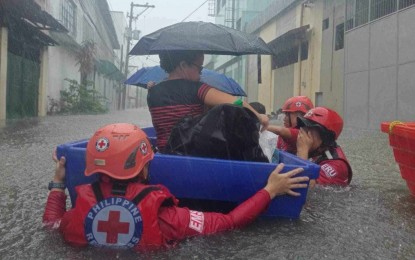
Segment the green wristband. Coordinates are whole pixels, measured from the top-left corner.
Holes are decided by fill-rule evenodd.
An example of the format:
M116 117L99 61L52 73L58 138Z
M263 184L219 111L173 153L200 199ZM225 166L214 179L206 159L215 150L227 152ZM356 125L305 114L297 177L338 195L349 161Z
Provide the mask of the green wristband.
M243 102L242 99L238 99L236 100L235 100L233 104L241 107L243 106Z

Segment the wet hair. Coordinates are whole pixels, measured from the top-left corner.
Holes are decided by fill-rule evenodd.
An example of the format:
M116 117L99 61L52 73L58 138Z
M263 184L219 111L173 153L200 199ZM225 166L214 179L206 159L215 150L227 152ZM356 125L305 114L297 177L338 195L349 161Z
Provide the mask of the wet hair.
M199 51L167 51L169 52L164 52L159 54L161 68L165 70L168 73L170 73L183 61L189 64L191 64L201 55L203 55L203 53Z
M248 103L259 113L262 114L266 114L266 109L264 105L262 103L258 102L250 102L252 103Z
M328 129L322 125L314 121L307 119L303 117L297 117L297 128L305 127L309 127L317 130L319 134L322 141L322 146L327 147L336 147L337 145L335 138L335 132L332 131Z
M335 134L334 132L327 129L323 126L317 126L319 127L314 127L319 130L318 131L322 140L322 145L328 147L336 147L337 145L336 141L335 140Z

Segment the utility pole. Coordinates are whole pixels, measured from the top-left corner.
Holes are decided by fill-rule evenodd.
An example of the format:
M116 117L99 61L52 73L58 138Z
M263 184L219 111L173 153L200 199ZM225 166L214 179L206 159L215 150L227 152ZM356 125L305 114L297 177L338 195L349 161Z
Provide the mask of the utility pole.
M133 19L135 20L148 9L150 8L154 8L156 6L152 5L148 5L148 3L144 4L146 5L134 4L132 1L131 4L130 13L126 15L129 19L129 23L127 37L127 44L125 64L125 77L128 78L129 57L130 47L130 43L132 36L131 37L132 29L132 23ZM124 84L122 99L122 107L123 111L125 109L126 97L126 87ZM141 7L146 8L142 11L138 15L134 16L133 11L134 11L134 7Z

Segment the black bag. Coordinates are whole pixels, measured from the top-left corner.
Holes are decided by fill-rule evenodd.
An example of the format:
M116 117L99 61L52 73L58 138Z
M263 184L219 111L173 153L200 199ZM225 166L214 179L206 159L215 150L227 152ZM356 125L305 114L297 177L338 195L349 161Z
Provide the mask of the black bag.
M260 125L258 120L254 113L248 109L239 106L228 104L222 104L214 107L204 114L198 117L185 117L174 126L165 149L164 153L171 154L212 158L236 160L264 162L268 162L267 158L264 154L259 144L259 129Z

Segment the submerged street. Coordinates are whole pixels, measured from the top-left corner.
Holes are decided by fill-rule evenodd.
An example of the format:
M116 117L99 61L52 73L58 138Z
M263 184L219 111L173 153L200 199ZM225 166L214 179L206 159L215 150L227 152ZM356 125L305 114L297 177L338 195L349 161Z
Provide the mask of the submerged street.
M6 126L0 127L0 191L2 195L0 217L0 259L109 259L120 258L125 259L150 258L173 259L304 259L413 259L415 255L415 198L410 195L409 191L401 177L388 142L388 136L380 131L367 132L345 129L339 141L352 166L354 174L351 186L347 188L327 188L317 187L309 192L306 205L299 220L275 219L260 219L245 229L207 237L189 239L174 249L168 251L153 253L149 256L141 256L131 251L113 251L94 248L77 249L65 244L62 237L56 232L51 232L43 228L41 220L48 191L47 184L52 178L54 167L51 157L55 145L88 138L99 127L109 123L123 122L134 123L142 127L151 126L151 120L147 108L119 111L101 115L55 116L7 122Z

